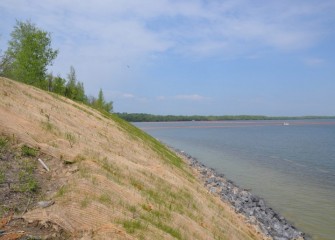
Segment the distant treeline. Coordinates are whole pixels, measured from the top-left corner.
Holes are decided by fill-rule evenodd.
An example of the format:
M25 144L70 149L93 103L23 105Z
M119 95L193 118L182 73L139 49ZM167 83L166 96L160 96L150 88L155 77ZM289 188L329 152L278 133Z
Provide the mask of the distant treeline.
M141 113L116 113L119 117L127 121L132 122L160 122L183 121L212 121L235 120L289 120L312 119L334 119L335 116L304 116L294 117L282 116L274 117L258 115L235 115L213 116L204 116L194 115L190 116L178 115L156 115Z

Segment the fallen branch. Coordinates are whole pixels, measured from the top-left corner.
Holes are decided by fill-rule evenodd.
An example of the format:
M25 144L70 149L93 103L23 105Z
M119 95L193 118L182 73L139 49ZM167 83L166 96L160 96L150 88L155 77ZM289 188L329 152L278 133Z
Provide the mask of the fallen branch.
M46 164L39 158L38 159L38 160L45 169L49 172L50 170Z

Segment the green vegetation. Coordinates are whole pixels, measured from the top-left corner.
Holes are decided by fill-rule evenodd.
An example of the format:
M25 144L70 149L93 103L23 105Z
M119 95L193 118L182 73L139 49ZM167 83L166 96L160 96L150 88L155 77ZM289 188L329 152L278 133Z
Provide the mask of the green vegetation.
M335 118L335 116L305 116L293 117L283 116L273 117L258 115L235 115L213 116L204 116L194 115L190 116L176 115L156 115L140 113L116 113L119 117L129 122L158 122L181 121L212 121L235 120L289 120L312 119L331 119Z
M87 196L80 202L80 206L83 208L86 208L90 203L91 202L89 198Z
M111 112L113 109L113 107L112 102L106 102L104 96L102 89L100 89L98 96L98 97L96 100L93 96L89 101L90 105L97 109L101 111Z
M124 220L122 223L122 224L124 228L127 232L128 233L133 233L137 230L139 229L143 229L144 227L144 226L141 222L140 220Z
M144 142L152 149L156 151L156 153L160 155L166 162L180 169L183 169L184 163L175 153L171 151L156 139L133 125L125 121L120 118L115 114L105 114L105 117L110 118L120 126L120 129L122 129L127 133L128 133L130 137L135 138L141 139ZM189 177L193 178L193 176L187 172L185 171L189 176Z
M112 203L111 198L107 193L102 193L104 194L101 194L98 200L99 200L99 202L105 205L110 205Z
M47 66L51 65L53 60L57 57L58 51L51 48L51 37L49 33L38 28L29 21L25 22L17 21L14 29L11 34L11 39L8 43L9 47L5 53L0 65L0 69L1 75L44 89L48 89L48 83L46 79L46 74Z
M2 136L0 136L0 150L3 148L5 148L8 142L8 139Z
M69 143L71 148L73 147L76 142L76 138L75 137L72 133L68 132L67 133L66 131L65 136Z
M23 145L21 148L21 152L23 156L34 157L36 157L38 152L39 151L33 148L28 147L27 145Z
M60 187L58 191L57 192L56 197L62 197L69 191L69 187L65 185L61 187Z
M51 48L51 34L48 32L40 29L34 24L29 21L17 21L11 34L11 39L8 43L8 48L0 60L0 76L7 77L12 79L18 81L64 96L75 101L84 103L100 111L113 112L113 101L106 102L101 88L99 92L98 98L86 96L83 83L77 80L75 69L72 65L66 79L62 78L60 75L54 76L50 73L47 73L47 67L50 66L60 52Z
M21 148L13 148L12 144L14 140L4 136L0 136L0 155L7 156L5 162L0 165L0 183L11 183L10 186L14 191L24 193L36 192L38 189L38 182L35 177L36 162L35 158L38 154L38 150L30 147L26 145L21 146ZM15 155L9 154L8 156L8 152L15 153Z
M43 129L45 129L47 131L51 131L55 128L54 127L50 122L43 122L42 120L41 124Z
M36 167L35 164L32 163L32 161L26 160L24 160L22 164L22 168L19 173L19 180L21 184L18 190L22 192L36 192L38 188L38 183L33 174Z

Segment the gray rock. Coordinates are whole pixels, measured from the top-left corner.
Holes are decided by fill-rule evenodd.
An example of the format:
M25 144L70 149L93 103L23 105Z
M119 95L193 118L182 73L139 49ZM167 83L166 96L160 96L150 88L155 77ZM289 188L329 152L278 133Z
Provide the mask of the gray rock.
M37 206L41 208L46 208L54 204L56 202L53 200L49 200L51 201L41 201L37 203Z

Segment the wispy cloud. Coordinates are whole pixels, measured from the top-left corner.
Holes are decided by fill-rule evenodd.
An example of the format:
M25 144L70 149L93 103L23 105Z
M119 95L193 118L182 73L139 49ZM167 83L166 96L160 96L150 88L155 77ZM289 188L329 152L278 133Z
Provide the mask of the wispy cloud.
M128 93L123 93L121 96L122 98L133 99L136 97L132 94Z
M200 101L208 99L207 98L203 96L196 94L192 94L190 95L177 95L172 98L176 99L181 100L196 101Z
M319 58L315 58L315 57L313 58L307 58L303 60L306 65L312 67L322 66L322 65L326 62L325 59Z
M202 101L210 99L210 98L197 94L179 94L181 95L169 96L158 96L156 99L160 101L171 100L175 100L192 101Z
M334 24L334 18L330 18L330 14L323 14L333 12L335 8L334 0L314 1L297 0L268 1L228 0L224 1L152 0L137 1L133 0L88 0L84 1L50 0L41 1L3 0L0 3L0 14L2 18L0 29L9 29L13 26L8 26L8 18L13 22L15 18L21 20L30 19L42 28L52 32L55 47L60 49L60 53L53 69L55 73L67 71L70 65L74 65L81 78L86 80L89 85L91 79L104 83L124 78L127 65L140 65L146 63L158 55L168 53L194 58L205 58L209 56L256 56L259 51L271 49L277 51L289 51L306 48L318 43ZM2 32L2 38L8 37L9 33ZM95 69L94 73L89 69Z
M239 51L243 48L249 50L263 44L277 49L293 49L310 46L316 41L324 31L320 23L329 20L323 15L324 11L335 8L335 4L331 0L319 2L309 1L271 1L265 2L241 0L215 1L175 1L163 0L159 1L149 0L138 1L128 0L116 0L111 2L106 0L98 1L89 0L85 1L50 1L32 1L24 4L18 0L5 0L0 3L0 6L14 16L30 17L53 31L62 47L73 48L78 54L87 56L99 54L106 57L118 59L171 50L188 54L203 55L214 54L220 51Z

